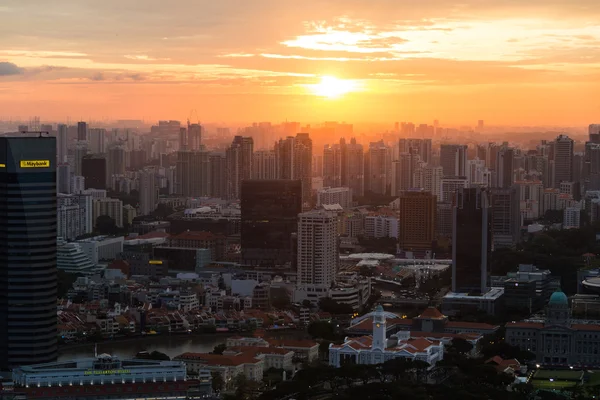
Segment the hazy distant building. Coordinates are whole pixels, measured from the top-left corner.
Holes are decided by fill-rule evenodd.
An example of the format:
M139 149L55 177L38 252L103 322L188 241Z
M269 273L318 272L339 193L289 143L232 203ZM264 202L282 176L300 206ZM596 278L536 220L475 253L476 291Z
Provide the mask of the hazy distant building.
M277 179L277 167L276 156L275 151L271 150L259 150L254 152L253 156L252 171L252 179L265 179L270 180Z
M91 152L95 154L100 154L105 152L105 148L106 130L104 129L95 128L93 129L89 129L89 147Z
M252 172L253 152L253 139L250 137L235 136L232 143L226 152L227 168L228 199L240 199L241 183L244 180L251 179Z
M199 197L210 196L211 190L211 184L210 157L211 153L204 151L179 151L177 154L176 179L176 193L186 197Z
M430 138L422 139L401 138L399 141L399 153L406 153L419 154L420 160L426 163L432 163L432 141Z
M371 192L379 194L385 194L387 190L388 180L391 180L391 156L389 148L382 141L378 142L370 143L368 154L368 156L365 160L365 175L368 176L368 188Z
M139 172L139 215L148 215L155 211L158 200L158 189L156 185L156 175L153 169L149 168Z
M514 163L515 153L514 149L507 147L503 147L498 153L496 161L496 165L495 170L496 182L495 187L502 188L510 188L514 182Z
M111 145L108 150L107 155L107 187L112 187L112 180L113 176L118 175L125 175L126 168L127 162L127 153L124 145L119 143Z
M302 182L303 209L309 209L313 206L311 205L312 183L312 141L307 133L298 133L295 138L291 136L280 140L275 144L275 149L277 164L277 173L279 179L290 179L303 181Z
M210 153L209 158L210 182L210 193L211 197L225 199L227 198L227 160L225 154L221 153Z
M459 189L468 187L468 181L466 177L449 177L441 179L441 193L442 197L441 201L446 202L452 202L457 191Z
M187 144L188 150L197 151L202 149L201 146L202 127L198 124L188 124L187 137Z
M339 187L331 188L327 187L317 191L317 206L330 205L339 204L342 208L346 209L352 207L352 189L345 187Z
M467 149L467 145L447 144L442 144L440 150L440 164L443 169L444 177L466 176Z
M249 265L273 266L292 265L293 259L292 234L297 232L298 224L297 219L302 210L302 186L300 180L248 180L242 182L241 199L241 233L242 263Z
M505 189L495 188L490 191L491 222L492 242L494 249L514 246L518 242L521 227L520 202L518 198L518 189L517 186Z
M338 144L333 145L325 145L323 156L323 186L335 188L342 186L342 147Z
M343 180L342 184L352 189L353 196L360 197L364 196L364 153L362 144L356 144L356 139L352 137L350 144L346 145L346 162L345 167L346 171L345 176L345 181Z
M57 161L59 164L67 162L68 150L68 126L60 123L57 127Z
M421 188L435 195L440 202L443 196L441 191L442 189L443 170L441 166L436 167L427 165L416 168L413 174L413 188Z
M77 140L80 141L87 141L88 139L88 127L86 122L78 122L77 127Z

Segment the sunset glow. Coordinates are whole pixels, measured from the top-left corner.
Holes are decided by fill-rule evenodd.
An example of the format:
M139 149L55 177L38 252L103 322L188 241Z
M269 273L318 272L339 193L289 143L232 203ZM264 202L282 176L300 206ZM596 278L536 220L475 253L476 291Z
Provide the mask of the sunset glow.
M309 86L315 95L330 98L337 98L351 92L355 92L358 88L356 82L350 80L346 80L340 79L330 76L323 76L319 83Z

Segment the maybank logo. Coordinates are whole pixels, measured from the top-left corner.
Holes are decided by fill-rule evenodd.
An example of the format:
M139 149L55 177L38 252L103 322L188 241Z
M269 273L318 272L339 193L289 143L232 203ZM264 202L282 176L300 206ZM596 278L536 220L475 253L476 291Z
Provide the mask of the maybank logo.
M23 168L46 168L50 167L50 161L48 160L21 160L20 163L20 167Z

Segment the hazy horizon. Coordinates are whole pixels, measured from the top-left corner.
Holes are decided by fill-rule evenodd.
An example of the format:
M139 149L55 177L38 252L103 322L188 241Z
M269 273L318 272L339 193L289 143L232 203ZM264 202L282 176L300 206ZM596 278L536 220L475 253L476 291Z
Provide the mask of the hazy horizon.
M178 0L175 6L161 0L128 0L95 2L76 0L4 0L0 6L0 85L1 119L40 115L44 120L131 119L159 120L166 117L184 121L195 108L201 121L318 121L333 120L363 123L382 121L408 121L431 124L434 118L447 125L473 125L481 118L489 125L586 126L600 117L600 26L600 3L596 0L501 1L466 0L459 3L440 0L407 1L381 0L370 2L355 0L303 1L237 0L206 1Z

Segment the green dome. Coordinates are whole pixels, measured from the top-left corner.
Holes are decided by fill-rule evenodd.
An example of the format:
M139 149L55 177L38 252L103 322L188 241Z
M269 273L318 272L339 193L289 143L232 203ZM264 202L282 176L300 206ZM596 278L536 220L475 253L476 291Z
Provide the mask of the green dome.
M568 299L564 292L558 291L552 294L549 301L549 305L568 305Z

